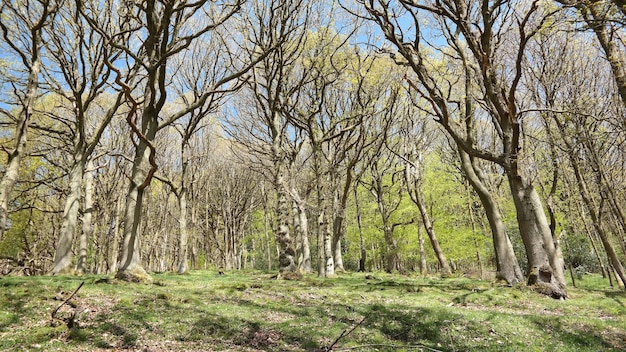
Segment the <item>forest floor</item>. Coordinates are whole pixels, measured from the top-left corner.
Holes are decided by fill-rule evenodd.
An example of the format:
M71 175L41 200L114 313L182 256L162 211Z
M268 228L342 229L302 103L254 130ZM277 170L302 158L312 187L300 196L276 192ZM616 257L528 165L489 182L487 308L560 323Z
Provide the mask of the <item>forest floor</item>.
M524 286L510 287L468 278L426 278L381 274L342 274L326 280L309 275L300 280L275 280L270 273L257 271L227 272L223 275L210 271L194 271L187 275L165 273L153 275L154 283L149 285L121 282L104 276L0 277L0 351L15 351L343 351L626 351L626 293L610 287L601 277L587 275L578 281L579 288L568 287L569 300L559 301L541 295ZM66 304L62 304L81 283L85 283Z

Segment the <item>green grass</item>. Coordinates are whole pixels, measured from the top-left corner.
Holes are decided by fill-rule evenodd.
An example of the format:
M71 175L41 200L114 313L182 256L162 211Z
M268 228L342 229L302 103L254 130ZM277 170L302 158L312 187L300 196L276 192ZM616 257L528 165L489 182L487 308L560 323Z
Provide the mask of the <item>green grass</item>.
M364 274L345 274L322 280L310 275L299 281L273 280L270 272L228 272L224 275L205 271L196 271L188 275L154 274L154 284L145 285L122 282L100 276L0 277L0 350L61 350L84 351L146 348L151 351L311 351L327 348L344 332L355 329L335 343L334 350L389 351L617 351L626 349L626 293L608 287L607 282L595 276L586 276L577 282L579 288L569 288L570 300L558 301L542 296L523 286L511 287L465 278L423 278L375 274L375 279L367 279ZM77 288L81 281L86 282L74 298L57 312L57 319L51 320L51 312ZM66 324L73 313L76 323L71 329Z

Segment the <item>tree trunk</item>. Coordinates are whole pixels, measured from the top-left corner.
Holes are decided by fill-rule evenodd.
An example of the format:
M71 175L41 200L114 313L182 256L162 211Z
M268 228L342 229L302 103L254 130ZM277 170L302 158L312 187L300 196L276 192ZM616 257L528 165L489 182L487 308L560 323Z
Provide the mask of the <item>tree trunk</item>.
M461 161L461 166L465 173L467 180L478 195L486 214L491 229L496 260L496 269L497 267L496 279L504 280L510 285L517 283L522 282L524 277L520 268L509 237L506 232L506 228L502 219L501 214L491 194L484 183L481 170L477 168L472 161L469 155L460 148L458 148Z
M357 186L355 184L354 190L353 188L355 201L357 222L359 233L359 246L360 250L359 267L359 272L365 272L366 260L367 254L365 244L365 242L362 225L361 211L359 199L358 194Z
M55 252L54 263L50 274L66 274L71 273L74 271L72 262L73 256L72 248L78 225L78 216L82 191L82 185L84 170L84 159L80 151L76 151L74 157L74 162L69 174L70 192L66 199L63 215L61 229L57 242Z
M419 247L420 265L420 274L424 276L427 272L427 265L425 251L423 234L422 233L422 227L419 223L417 226L418 236Z
M440 265L442 272L446 275L450 275L452 272L445 256L439 245L436 235L428 214L421 187L421 184L419 180L415 180L414 188L411 193L411 197L413 201L418 207L424 227L429 238L433 249Z
M76 272L81 274L87 272L87 263L88 241L93 235L94 230L93 227L93 212L94 208L93 193L93 183L94 179L92 171L93 167L93 161L89 160L87 164L87 169L84 175L85 184L84 207L82 221L82 231L79 238L79 253Z
M140 223L143 203L144 191L141 187L148 176L150 150L142 140L137 146L132 171L130 183L126 199L126 204L124 214L124 225L122 249L116 278L133 282L151 282L152 278L148 274L142 266L140 260L140 237L138 232ZM150 136L147 136L148 140L153 140L156 132L156 119L153 119L153 131Z
M325 267L325 271L326 277L334 276L335 272L333 252L332 246L333 236L332 230L330 224L328 223L328 219L331 213L330 209L326 209L324 219L324 247Z
M289 224L289 215L287 197L285 187L285 182L283 172L282 161L278 161L276 164L276 171L275 184L277 195L276 213L277 215L277 233L276 237L279 249L279 273L290 272L295 272L297 269L294 259L295 253L293 246L293 241L290 235Z
M559 249L552 238L547 219L538 195L532 184L525 185L520 176L513 176L509 174L509 183L516 210L520 233L525 246L528 263L528 285L536 285L540 287L543 293L554 298L567 298L565 287L565 278L562 258L558 254Z
M270 239L269 232L269 224L268 203L268 199L267 194L265 188L265 183L261 183L261 193L263 200L263 204L264 226L264 230L267 253L267 270L270 271L272 270L271 249Z
M8 219L8 206L11 195L18 178L22 158L26 152L27 134L32 114L31 107L35 100L39 84L38 80L41 68L41 63L39 57L39 51L32 54L35 56L30 68L26 89L26 94L22 103L22 110L19 114L16 126L14 149L9 152L4 174L0 183L0 241L4 240L4 236ZM38 51L39 44L39 33L34 39L33 48Z
M385 219L383 222L383 231L386 245L385 260L385 270L387 273L391 273L395 270L399 270L399 262L397 245L394 239L393 232L393 227L389 224L389 220Z
M183 274L187 273L188 269L188 238L189 236L187 226L187 191L185 187L181 187L179 197L178 196L180 214L179 215L179 234L178 256L177 274Z
M115 221L114 224L113 235L111 240L109 257L110 265L109 272L113 273L117 272L118 265L121 259L119 249L122 225L122 218L123 214L124 204L122 197L119 197L116 202L116 208L114 216Z
M306 212L306 200L300 199L295 188L291 191L295 195L293 207L294 217L294 229L297 234L297 245L296 252L298 256L298 270L308 274L312 271L309 238L308 218Z
M610 65L617 88L623 104L626 104L626 61L620 51L612 41L613 34L611 33L613 24L612 20L606 17L607 10L604 8L605 4L600 2L590 1L584 4L580 3L576 4L590 28L594 31L599 42ZM570 1L561 1L565 3L570 3Z
M332 206L326 197L323 198L327 201L321 206L325 206L324 217L324 222L323 226L324 232L324 244L325 270L326 277L333 276L335 275L335 269L332 243L333 241L333 230L330 223L331 216L333 213L333 209L336 209L337 200L333 191L332 202ZM332 180L328 179L326 181L328 185L332 184Z

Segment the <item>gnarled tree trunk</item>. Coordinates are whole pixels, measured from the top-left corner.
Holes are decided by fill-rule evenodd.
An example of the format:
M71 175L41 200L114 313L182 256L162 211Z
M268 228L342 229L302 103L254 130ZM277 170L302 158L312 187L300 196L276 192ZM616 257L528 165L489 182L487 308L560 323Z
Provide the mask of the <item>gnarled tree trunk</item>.
M521 177L509 177L509 183L516 210L520 232L526 251L528 262L528 284L541 287L542 292L554 298L567 298L565 287L564 265L559 247L552 238L548 223L539 197L532 184L524 184Z

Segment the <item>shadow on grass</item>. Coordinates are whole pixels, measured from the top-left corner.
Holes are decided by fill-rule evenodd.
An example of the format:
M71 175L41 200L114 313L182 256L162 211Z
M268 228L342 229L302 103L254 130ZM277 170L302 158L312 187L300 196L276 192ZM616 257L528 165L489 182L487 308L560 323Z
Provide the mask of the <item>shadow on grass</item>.
M590 351L597 350L624 350L626 347L626 334L622 332L617 332L605 331L602 333L598 333L596 328L587 325L583 323L569 323L546 317L529 316L528 319L545 333L551 336L553 342L560 342L564 347Z
M626 291L606 291L608 292L604 292L604 293L606 297L611 299L621 306L622 308L626 308L624 304L623 300L626 300ZM618 299L621 298L622 300Z

